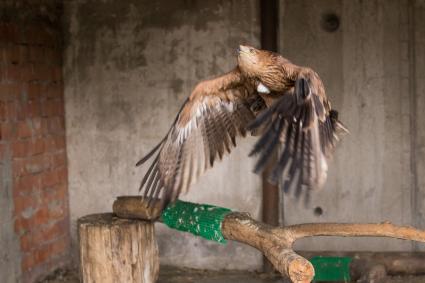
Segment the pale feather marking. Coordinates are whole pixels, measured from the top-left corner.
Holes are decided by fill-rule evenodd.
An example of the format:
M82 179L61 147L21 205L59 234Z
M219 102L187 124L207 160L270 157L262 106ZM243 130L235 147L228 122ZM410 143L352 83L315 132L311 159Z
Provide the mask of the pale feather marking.
M180 146L187 138L188 138L191 133L193 129L198 128L197 118L201 117L207 110L207 105L203 100L197 108L195 114L183 128L179 128L178 131L178 136L177 140ZM224 106L227 111L232 112L234 111L234 103L232 102L227 102L221 101L215 105L216 109L220 110L222 105Z
M264 85L264 84L260 82L257 87L257 92L261 93L268 94L270 93L270 89Z

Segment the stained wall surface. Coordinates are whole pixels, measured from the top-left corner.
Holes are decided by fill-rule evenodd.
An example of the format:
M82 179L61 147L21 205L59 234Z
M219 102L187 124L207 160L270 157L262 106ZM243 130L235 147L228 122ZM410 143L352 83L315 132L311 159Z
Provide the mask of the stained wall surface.
M295 204L290 197L285 197L283 217L286 224L305 222L375 222L388 221L404 225L413 225L424 228L423 204L424 200L424 152L425 118L421 107L425 99L423 84L424 70L424 25L423 17L425 1L307 1L281 1L280 51L296 63L313 67L323 79L329 96L334 106L340 113L340 117L350 131L338 148L334 159L330 164L329 179L324 190L313 195L311 207L306 209ZM299 248L313 250L355 250L384 251L409 250L423 247L404 241L363 238L355 239L316 238L299 242ZM326 31L323 26L332 26L332 13L339 18L339 27L333 32ZM313 212L319 206L323 212L320 216Z
M66 33L65 69L66 123L68 147L70 204L74 249L76 241L76 219L86 214L111 210L115 196L137 194L138 185L147 168L136 168L135 163L165 135L180 106L198 81L227 72L235 65L235 50L241 42L259 46L259 14L257 1L108 1L75 1L65 2ZM253 140L242 141L232 156L207 173L184 199L214 204L250 212L255 218L259 216L261 190L258 177L252 173L253 160L246 158ZM158 225L158 236L162 263L205 268L227 268L252 269L260 266L261 256L251 248L233 243L226 246L201 240L190 235L176 232Z
M212 77L228 70L235 64L235 48L241 43L259 46L259 1L95 1L65 1L65 65L64 69L71 220L74 249L76 244L75 224L78 217L95 212L110 211L115 196L134 194L146 168L134 168L136 161L163 137L181 104L199 80ZM279 51L296 64L311 66L323 78L328 95L350 132L343 140L330 164L329 179L324 190L314 195L310 206L306 208L284 195L283 224L324 221L369 222L389 220L397 224L415 225L424 228L423 205L425 182L425 130L423 109L425 105L424 65L424 21L425 2L421 0L362 1L358 0L308 0L292 1L280 0ZM252 174L253 160L245 158L253 139L247 139L231 156L204 176L185 199L216 204L250 212L259 219L261 190L258 177ZM233 243L223 246L170 230L158 224L158 235L162 263L205 268L258 268L262 257L251 248ZM309 250L342 250L409 251L424 248L409 242L366 238L356 239L318 239L300 241L298 248ZM334 27L330 13L339 17L339 26L331 33L322 26Z

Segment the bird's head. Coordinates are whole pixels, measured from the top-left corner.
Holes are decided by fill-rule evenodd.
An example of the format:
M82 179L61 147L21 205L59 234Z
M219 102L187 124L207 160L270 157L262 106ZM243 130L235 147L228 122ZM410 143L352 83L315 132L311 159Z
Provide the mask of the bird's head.
M260 50L249 46L241 45L237 48L238 58L238 65L241 71L247 76L253 78L260 78L280 65L276 64L276 63L280 55L269 51L264 50Z

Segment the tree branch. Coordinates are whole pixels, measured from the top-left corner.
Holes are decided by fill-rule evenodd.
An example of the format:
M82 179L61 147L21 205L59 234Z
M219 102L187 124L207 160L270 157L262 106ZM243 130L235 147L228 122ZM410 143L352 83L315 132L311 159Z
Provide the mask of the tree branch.
M266 224L257 221L253 219L246 213L233 212L225 217L222 224L222 231L223 235L226 239L233 240L247 244L261 251L269 260L280 273L287 276L294 282L311 282L314 276L314 268L310 262L296 253L292 249L292 238L286 237L282 237L282 233L274 233L275 228Z
M292 282L301 283L311 282L314 276L314 269L312 265L308 260L294 252L292 246L296 240L307 237L320 236L332 236L355 237L362 236L383 237L387 237L425 242L425 231L419 230L412 227L398 226L392 224L388 222L361 224L355 223L351 224L345 223L322 223L302 224L283 227L274 227L255 220L250 217L248 213L232 212L224 218L221 229L224 237L229 240L233 240L241 242L251 246L261 251L281 274L285 275L290 278ZM147 220L157 219L160 213L154 204L149 210L146 205L146 200L140 197L120 197L114 202L113 209L114 213L121 217L128 218L137 218Z
M330 236L353 237L361 237L365 236L380 237L387 237L424 242L425 240L425 231L419 230L409 226L397 226L389 222L385 222L381 223L367 223L363 224L355 223L313 223L301 224L284 227L278 227L273 229L273 232L278 234L288 239L293 242L302 238L316 236Z

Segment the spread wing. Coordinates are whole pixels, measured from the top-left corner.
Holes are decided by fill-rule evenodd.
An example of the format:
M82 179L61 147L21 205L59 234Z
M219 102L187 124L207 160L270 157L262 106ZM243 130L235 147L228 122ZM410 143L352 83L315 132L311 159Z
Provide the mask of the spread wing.
M164 206L178 197L180 193L186 192L199 175L212 166L217 158L221 159L226 152L230 153L232 148L236 146L236 136L245 136L247 125L254 119L254 115L250 108L251 101L255 92L241 75L238 68L218 78L202 82L196 86L191 95L183 105L167 135L152 151L136 164L142 164L155 155L152 163L141 183L140 190L144 190L144 196L154 200L161 196Z
M299 78L295 81L294 86L287 91L270 107L258 115L254 122L249 125L249 130L254 130L260 127L267 127L264 133L255 145L250 155L260 155L254 171L261 172L269 162L273 152L279 151L279 156L275 164L271 164L272 169L269 181L275 184L280 181L285 191L294 188L296 198L300 197L304 191L307 203L310 190L322 187L327 177L327 161L331 155L338 139L338 134L342 131L346 131L345 127L338 121L337 112L331 109L330 104L324 94L324 88L316 73Z

